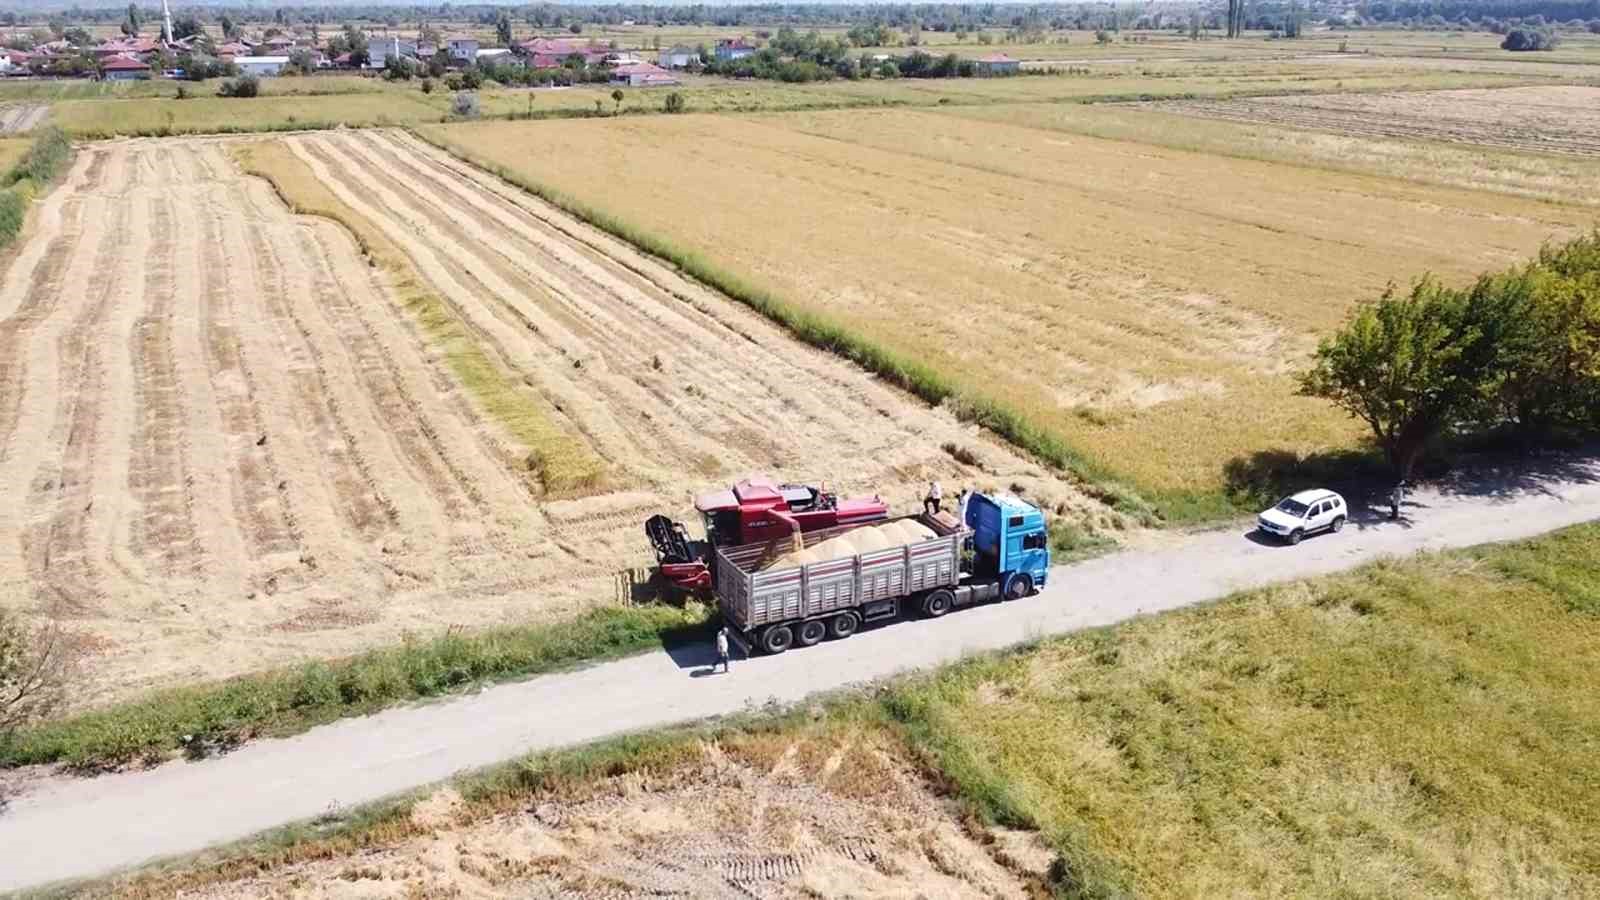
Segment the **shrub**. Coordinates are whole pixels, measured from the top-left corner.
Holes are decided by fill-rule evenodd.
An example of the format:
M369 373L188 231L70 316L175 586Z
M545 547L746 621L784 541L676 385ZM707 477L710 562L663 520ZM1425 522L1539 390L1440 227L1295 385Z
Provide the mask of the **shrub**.
M434 82L432 78L424 77L420 83L420 89L425 94L431 94L434 89Z
M1541 28L1517 28L1510 31L1501 44L1501 48L1510 51L1528 51L1553 50L1559 42L1557 34L1552 30Z
M65 699L69 673L67 644L61 632L53 626L30 628L13 612L0 607L0 746L8 741L18 728L40 721L58 709Z
M678 92L675 91L668 94L665 99L665 111L674 114L681 113L686 110L686 103L683 96Z
M259 90L259 80L256 76L248 74L223 82L218 91L219 96L238 98L252 98L258 96Z
M479 112L479 98L475 93L468 91L456 92L452 100L452 114L459 117L468 118L476 117Z

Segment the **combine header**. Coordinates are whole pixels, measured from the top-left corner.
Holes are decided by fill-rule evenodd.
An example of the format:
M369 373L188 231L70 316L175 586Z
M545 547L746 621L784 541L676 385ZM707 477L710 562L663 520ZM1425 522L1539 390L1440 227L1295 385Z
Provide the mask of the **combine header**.
M661 575L675 586L692 591L706 591L712 584L711 558L716 548L780 541L806 533L881 521L887 517L887 505L877 497L841 500L819 488L802 485L776 484L765 478L750 478L736 484L730 489L705 493L696 498L695 505L703 520L705 541L692 540L683 525L663 515L651 516L644 528L655 550Z

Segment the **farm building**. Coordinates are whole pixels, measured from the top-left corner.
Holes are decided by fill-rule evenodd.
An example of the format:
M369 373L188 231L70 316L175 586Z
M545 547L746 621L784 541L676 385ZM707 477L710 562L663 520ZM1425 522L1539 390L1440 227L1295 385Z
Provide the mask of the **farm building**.
M270 77L278 75L289 60L289 56L242 56L234 58L233 63L238 67L240 74L262 77Z
M718 41L715 50L715 57L721 61L728 61L741 59L753 55L758 49L741 37L737 39L727 39Z
M490 66L502 64L521 64L519 59L514 55L512 50L504 48L487 48L476 51L476 63L481 66Z
M624 84L636 87L674 85L679 83L678 79L670 72L650 63L636 63L638 64L618 66L612 73L611 80L612 84Z
M125 56L115 56L105 60L102 64L105 79L112 81L125 81L149 79L151 75L150 65L136 58Z
M974 62L977 73L981 74L996 75L1017 74L1020 70L1020 62L1002 53L993 53L977 58Z
M686 46L679 45L667 50L662 50L658 55L658 64L662 67L670 69L682 69L701 62L698 52Z
M417 46L415 42L402 40L393 37L384 40L369 40L368 51L369 58L367 67L373 69L382 69L386 67L388 58L392 56L403 58L417 56Z
M450 59L453 64L465 65L474 62L480 49L479 42L476 38L465 36L453 36L447 40L447 48Z

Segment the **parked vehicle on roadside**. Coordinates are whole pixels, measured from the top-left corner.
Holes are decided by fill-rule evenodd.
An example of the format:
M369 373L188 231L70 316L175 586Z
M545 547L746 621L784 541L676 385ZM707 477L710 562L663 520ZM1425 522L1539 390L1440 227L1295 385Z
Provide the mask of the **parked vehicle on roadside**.
M1348 520L1348 509L1342 496L1330 490L1314 489L1300 492L1284 499L1274 506L1258 515L1257 523L1259 530L1273 535L1292 545L1298 544L1305 536L1322 531L1340 532Z
M939 618L957 607L994 599L1014 600L1036 593L1048 577L1050 558L1048 528L1041 510L1017 497L972 494L962 523L948 512L899 517L877 524L859 524L740 546L717 546L714 590L724 621L747 643L767 653L781 653L793 646L810 646L828 637L847 638L866 623L896 618L908 610ZM813 559L805 548L820 548L829 540L859 536L858 545L873 547L852 554ZM902 534L902 540L884 536Z

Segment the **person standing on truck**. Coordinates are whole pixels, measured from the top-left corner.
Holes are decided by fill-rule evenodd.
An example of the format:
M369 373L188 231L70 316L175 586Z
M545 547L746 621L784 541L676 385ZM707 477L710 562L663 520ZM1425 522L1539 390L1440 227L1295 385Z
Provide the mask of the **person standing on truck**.
M721 664L724 673L729 673L729 646L728 629L724 627L717 632L715 643L717 658L717 662ZM715 663L711 668L714 673L716 669Z
M930 482L929 489L924 501L925 513L931 516L939 513L941 508L942 496L942 489L940 483L936 480Z
M959 524L965 526L968 507L970 501L971 493L967 488L963 487L958 495L958 516Z

